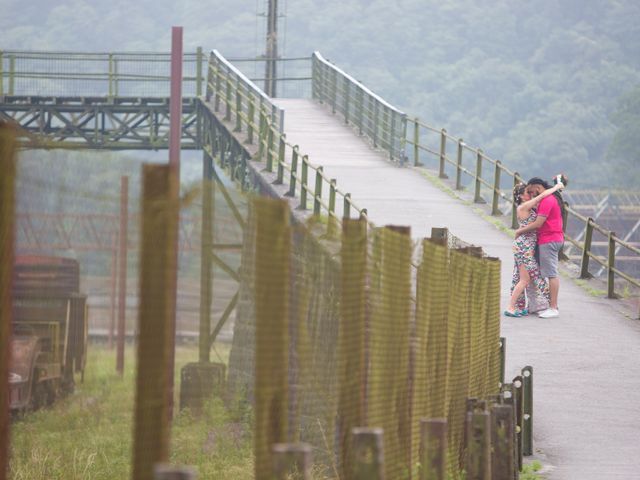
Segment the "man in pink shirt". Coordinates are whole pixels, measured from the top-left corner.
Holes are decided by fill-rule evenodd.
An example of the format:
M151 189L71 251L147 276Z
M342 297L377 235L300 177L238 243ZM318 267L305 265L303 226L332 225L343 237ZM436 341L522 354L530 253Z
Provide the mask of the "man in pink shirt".
M539 251L540 275L548 279L550 294L550 304L549 308L539 313L540 318L553 318L559 316L558 301L559 287L558 266L559 254L564 242L563 223L562 217L561 196L557 193L542 200L538 207L536 220L524 227L519 228L516 232L516 236L537 229L537 239ZM535 197L551 186L541 178L534 177L527 183L527 191ZM562 181L559 177L556 181Z

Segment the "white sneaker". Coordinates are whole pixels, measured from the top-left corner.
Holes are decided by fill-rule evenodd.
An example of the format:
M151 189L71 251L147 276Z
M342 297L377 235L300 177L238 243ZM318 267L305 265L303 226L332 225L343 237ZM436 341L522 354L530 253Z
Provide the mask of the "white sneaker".
M545 310L544 310L537 315L541 318L554 318L559 317L559 312L557 309L549 308Z

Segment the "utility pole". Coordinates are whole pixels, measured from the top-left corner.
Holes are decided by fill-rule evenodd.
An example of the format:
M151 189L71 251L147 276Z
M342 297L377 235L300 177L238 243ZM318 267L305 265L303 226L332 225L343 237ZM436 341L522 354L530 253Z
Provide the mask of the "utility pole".
M265 55L266 59L265 84L265 93L272 98L276 96L276 63L278 52L277 46L278 0L268 0L267 30L266 41L266 51Z

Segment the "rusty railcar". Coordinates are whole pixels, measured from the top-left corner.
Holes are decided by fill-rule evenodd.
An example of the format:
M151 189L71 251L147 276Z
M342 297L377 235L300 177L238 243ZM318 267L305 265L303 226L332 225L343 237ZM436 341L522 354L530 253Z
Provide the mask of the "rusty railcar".
M16 257L13 284L13 319L11 345L10 395L10 407L13 412L27 411L51 404L58 396L73 391L76 373L83 376L87 349L87 297L79 292L79 264L75 259L59 257L29 255Z

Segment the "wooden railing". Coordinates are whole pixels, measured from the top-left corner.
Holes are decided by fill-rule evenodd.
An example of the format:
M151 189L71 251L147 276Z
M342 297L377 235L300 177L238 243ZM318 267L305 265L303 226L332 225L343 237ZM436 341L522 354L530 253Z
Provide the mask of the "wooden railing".
M455 178L454 186L456 190L472 189L474 203L491 203L491 215L498 216L510 211L512 228L517 228L516 206L512 194L512 189L515 184L526 181L519 173L508 168L500 160L490 157L479 148L468 145L463 139L452 136L444 129L438 129L422 122L417 118L407 118L407 137L405 142L414 166L426 165L428 158L434 159L439 178ZM590 278L589 267L590 259L607 269L607 297L616 299L616 280L621 280L629 285L640 288L640 281L616 267L616 258L632 259L640 261L640 249L620 238L613 232L581 214L567 205L564 219L565 241L581 250L581 269L580 278ZM608 247L606 255L599 255L594 251L591 239L594 230L607 237ZM567 233L567 225L579 222L579 231L585 232L574 237Z

